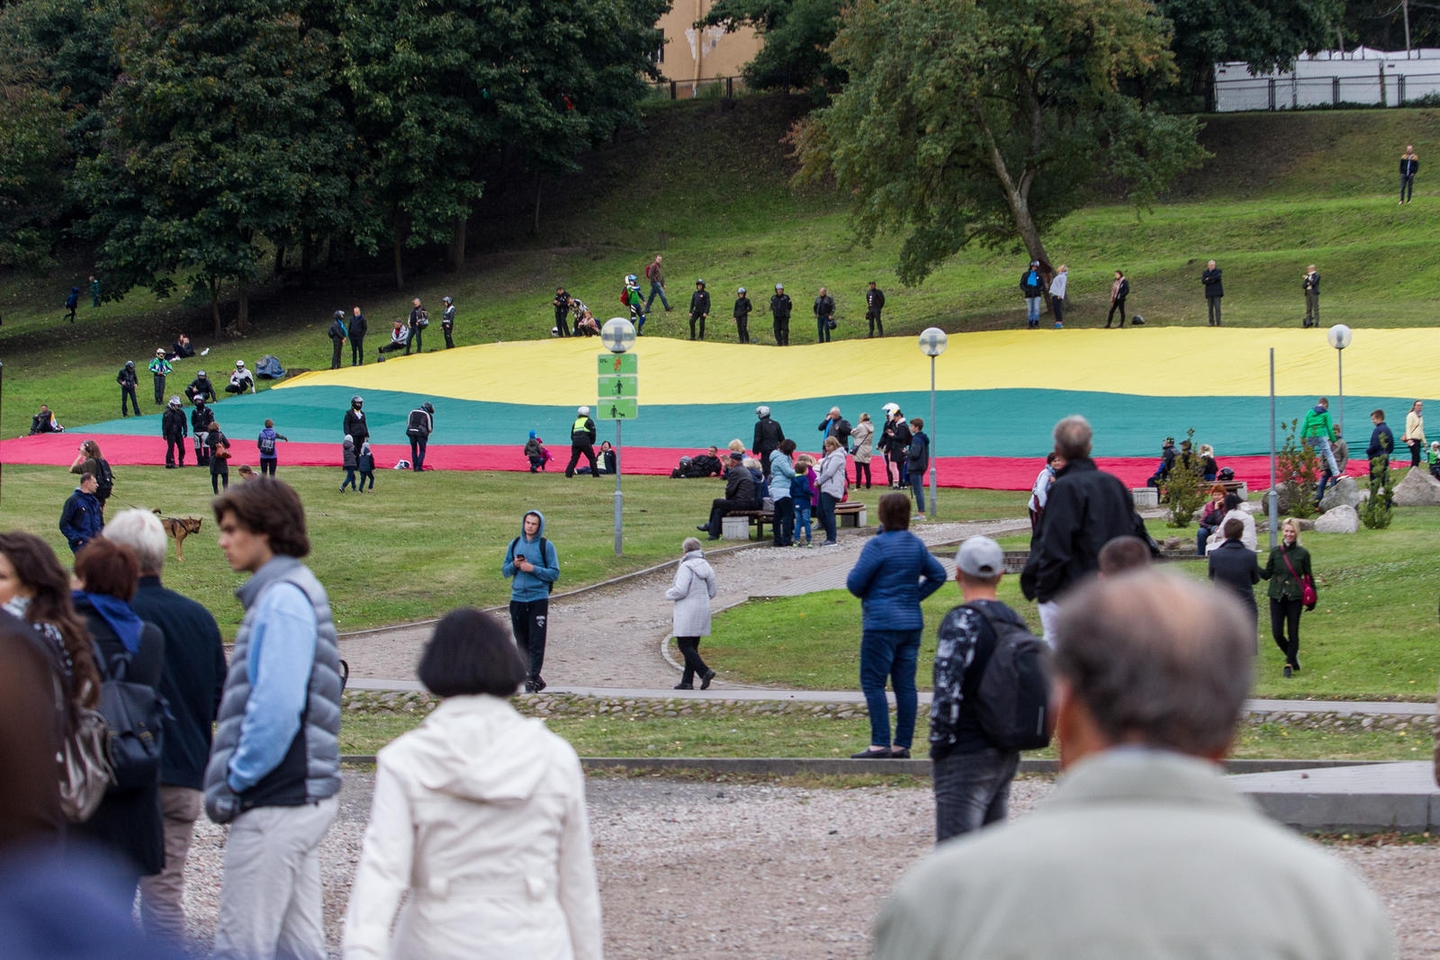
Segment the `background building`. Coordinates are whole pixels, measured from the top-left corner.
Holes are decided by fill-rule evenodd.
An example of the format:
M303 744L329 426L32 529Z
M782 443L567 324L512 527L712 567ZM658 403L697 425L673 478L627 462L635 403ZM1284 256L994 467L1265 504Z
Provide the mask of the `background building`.
M747 27L728 35L721 26L697 28L693 25L708 13L715 0L675 0L670 11L662 15L656 26L663 32L664 41L659 56L660 73L667 80L690 87L679 92L679 96L694 95L696 87L708 81L724 77L738 77L742 68L760 49L762 41L752 28Z

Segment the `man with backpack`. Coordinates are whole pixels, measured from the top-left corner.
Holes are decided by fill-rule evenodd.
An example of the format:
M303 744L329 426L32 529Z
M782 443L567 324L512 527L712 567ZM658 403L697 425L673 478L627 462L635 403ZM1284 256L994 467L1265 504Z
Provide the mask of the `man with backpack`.
M977 535L963 541L956 556L956 580L965 603L949 611L938 628L929 738L936 806L936 843L1007 818L1010 785L1018 766L1020 747L1000 713L1018 713L1036 718L1035 736L1026 748L1039 748L1049 742L1048 684L1042 660L1044 646L1030 632L1018 614L998 599L997 588L1004 572L1004 553L995 540ZM1024 710L995 710L1007 702L1025 702Z
M135 415L140 416L140 409L136 392L138 380L134 361L127 361L117 375L117 383L121 386L122 396L122 418L129 416L127 407L133 407Z
M429 436L433 431L433 422L434 408L432 402L426 401L410 412L407 422L406 434L410 441L412 470L416 472L422 471Z
M422 305L419 297L412 299L412 309L409 315L408 324L408 334L405 349L405 355L410 355L412 343L417 354L423 352L423 331L429 324L428 313Z
M646 266L644 274L650 285L649 296L645 304L645 313L649 312L657 295L661 299L664 309L668 312L672 309L665 295L663 271L662 265L663 255L657 254L652 263Z
M510 544L502 564L502 575L513 580L509 611L514 635L521 655L527 666L526 692L539 692L547 686L541 675L545 649L548 615L548 599L560 574L558 556L554 547L544 536L545 519L538 510L529 510L522 517L522 532Z

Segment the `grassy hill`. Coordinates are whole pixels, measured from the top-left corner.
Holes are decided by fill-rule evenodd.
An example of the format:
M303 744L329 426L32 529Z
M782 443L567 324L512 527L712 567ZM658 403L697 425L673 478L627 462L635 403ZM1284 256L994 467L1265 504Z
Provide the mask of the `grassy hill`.
M793 189L782 134L808 104L792 97L749 97L733 101L664 102L647 109L644 131L586 157L586 174L539 186L540 231L532 230L537 195L529 188L490 195L477 213L467 268L455 275L416 259L405 291L396 291L383 258L352 275L322 274L310 290L276 282L256 296L248 338L215 343L205 308L136 294L96 310L83 304L75 326L62 322L63 294L93 271L78 255L50 276L0 281L0 353L7 387L0 432L18 436L42 400L73 425L113 417L117 400L113 373L128 358L142 364L182 328L213 351L204 364L214 373L273 352L293 369L327 366L330 346L324 332L332 309L360 304L372 322L371 353L414 295L437 308L440 296L453 295L459 307L458 343L548 336L553 288L561 283L605 316L617 313L620 278L663 250L676 311L654 315L649 331L676 336L696 276L708 280L718 316L725 319L735 286L746 285L760 304L779 280L799 303L795 339L809 339L803 313L818 286L827 285L839 302L840 336L864 336L861 290L873 278L888 292L887 333L912 334L932 324L954 331L1008 327L1022 317L1016 284L1024 257L976 249L961 252L919 288L900 288L893 274L898 242L890 237L867 249L851 240L841 199L822 189ZM1071 326L1095 325L1104 317L1111 270L1124 268L1132 281L1131 307L1156 324L1204 324L1204 305L1197 276L1209 257L1226 269L1226 323L1242 327L1297 323L1303 307L1299 281L1306 263L1316 262L1324 278L1324 319L1361 327L1428 325L1440 281L1437 176L1421 172L1417 201L1404 209L1395 205L1396 159L1408 141L1428 160L1440 142L1440 110L1373 110L1208 117L1203 141L1214 157L1152 210L1140 212L1105 197L1059 224L1045 240L1054 260L1070 264ZM766 333L769 315L759 313L751 332ZM723 319L711 328L733 340L733 327Z

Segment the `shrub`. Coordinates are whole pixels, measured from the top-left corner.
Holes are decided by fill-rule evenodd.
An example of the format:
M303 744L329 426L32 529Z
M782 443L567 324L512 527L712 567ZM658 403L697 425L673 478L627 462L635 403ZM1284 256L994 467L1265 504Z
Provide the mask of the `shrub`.
M1359 513L1361 521L1367 529L1384 529L1390 525L1392 518L1392 505L1393 487L1387 462L1389 458L1388 453L1371 460L1369 498L1360 506Z
M1187 431L1186 438L1191 444L1191 452L1187 462L1184 456L1177 457L1163 485L1162 498L1170 513L1169 526L1179 528L1186 527L1209 499L1208 491L1203 485L1202 461L1198 451L1198 446L1194 441L1194 427Z
M1288 504L1282 502L1281 507L1291 515L1301 518L1311 517L1319 511L1315 501L1320 471L1319 460L1310 448L1304 445L1298 437L1299 422L1298 418L1281 424L1285 438L1276 460L1276 485L1288 491Z

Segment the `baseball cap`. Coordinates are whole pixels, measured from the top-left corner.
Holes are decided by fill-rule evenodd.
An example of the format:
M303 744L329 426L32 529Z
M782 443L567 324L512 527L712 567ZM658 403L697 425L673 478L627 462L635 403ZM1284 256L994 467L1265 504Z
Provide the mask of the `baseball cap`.
M964 540L957 551L956 565L964 573L973 577L990 579L1004 573L1004 554L1001 548L993 539L983 536L973 536Z

